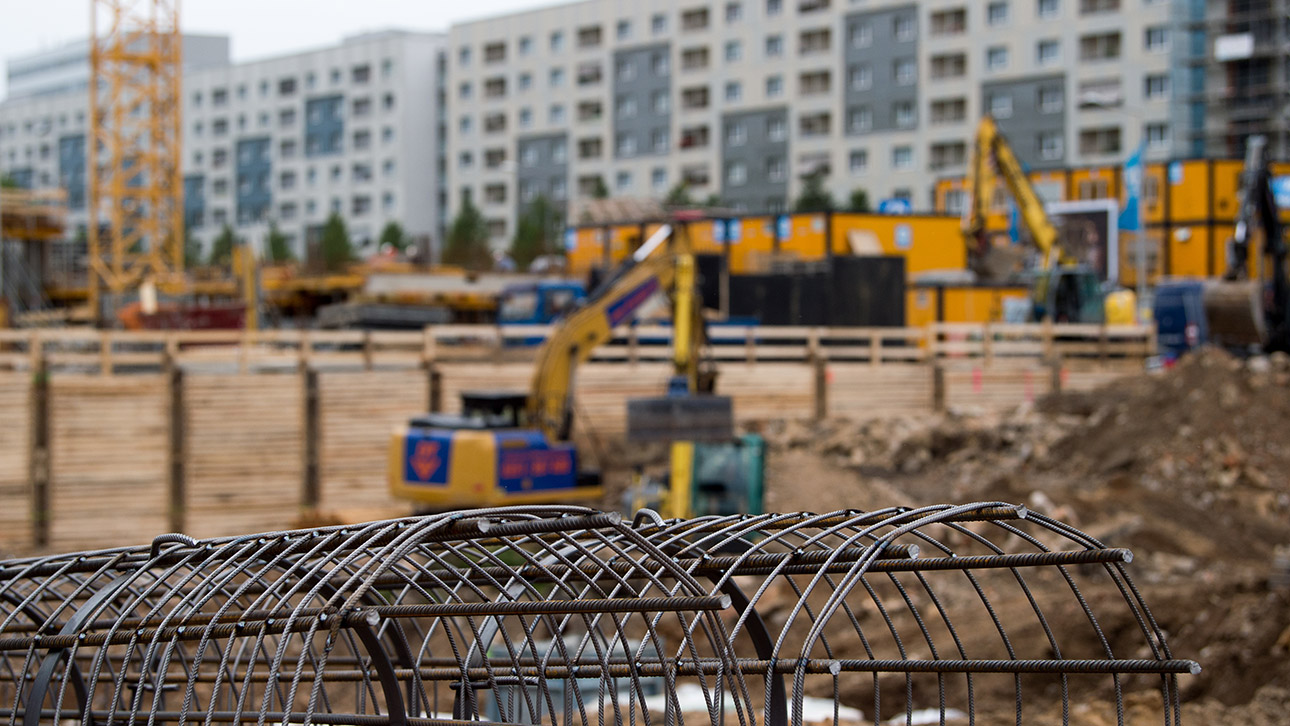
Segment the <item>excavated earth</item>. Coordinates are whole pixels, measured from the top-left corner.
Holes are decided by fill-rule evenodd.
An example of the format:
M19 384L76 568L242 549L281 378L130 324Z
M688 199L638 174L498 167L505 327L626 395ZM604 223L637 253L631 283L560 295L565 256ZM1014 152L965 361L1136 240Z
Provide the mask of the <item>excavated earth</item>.
M767 511L824 510L987 500L1018 502L1076 526L1110 546L1131 548L1136 555L1130 570L1177 656L1201 661L1202 674L1181 677L1185 724L1266 724L1290 722L1290 435L1290 358L1283 355L1242 361L1210 349L1189 357L1171 370L1131 377L1093 392L1053 396L1003 415L956 410L939 415L865 421L767 421L754 427L768 437ZM1128 723L1139 723L1134 702L1129 701ZM1074 715L1079 723L1100 723L1099 718ZM1006 706L999 718L1013 718Z

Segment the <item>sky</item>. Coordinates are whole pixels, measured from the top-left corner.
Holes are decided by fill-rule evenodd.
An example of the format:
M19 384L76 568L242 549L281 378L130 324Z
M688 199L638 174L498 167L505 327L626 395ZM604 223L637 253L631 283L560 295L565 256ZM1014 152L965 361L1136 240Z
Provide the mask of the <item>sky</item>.
M192 33L226 34L231 38L232 61L241 62L335 44L345 35L396 27L418 30L446 30L450 24L516 10L555 4L557 0L471 0L465 3L454 0L179 0L182 31ZM89 36L91 0L0 0L0 60L54 47ZM5 74L0 73L0 99L7 94Z

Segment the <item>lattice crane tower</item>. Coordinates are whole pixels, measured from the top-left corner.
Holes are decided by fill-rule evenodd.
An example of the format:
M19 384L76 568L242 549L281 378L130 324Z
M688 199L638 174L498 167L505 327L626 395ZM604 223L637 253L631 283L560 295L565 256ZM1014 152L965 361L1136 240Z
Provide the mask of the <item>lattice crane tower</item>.
M134 289L149 276L159 281L183 273L183 191L181 165L181 115L182 45L179 21L179 0L91 0L91 60L89 170L89 300L93 316L101 316L102 294L119 295Z

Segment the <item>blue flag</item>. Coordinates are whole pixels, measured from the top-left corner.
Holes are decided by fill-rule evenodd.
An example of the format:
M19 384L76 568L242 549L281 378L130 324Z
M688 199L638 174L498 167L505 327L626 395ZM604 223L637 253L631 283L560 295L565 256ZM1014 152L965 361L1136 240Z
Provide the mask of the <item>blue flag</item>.
M1141 221L1139 217L1139 202L1142 190L1144 171L1141 157L1145 146L1141 145L1124 163L1123 172L1123 181L1126 192L1125 205L1119 216L1118 223L1119 229L1123 231L1138 231L1141 227Z

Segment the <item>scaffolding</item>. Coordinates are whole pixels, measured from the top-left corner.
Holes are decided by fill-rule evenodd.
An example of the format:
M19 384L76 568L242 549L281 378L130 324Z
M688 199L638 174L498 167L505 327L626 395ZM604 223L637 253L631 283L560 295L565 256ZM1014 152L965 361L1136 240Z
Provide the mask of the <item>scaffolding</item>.
M90 260L89 299L92 316L101 317L104 293L116 297L135 289L144 279L167 280L183 272L183 210L181 156L181 39L179 23L179 0L91 0L91 35L90 142L88 146L89 192L88 244Z

